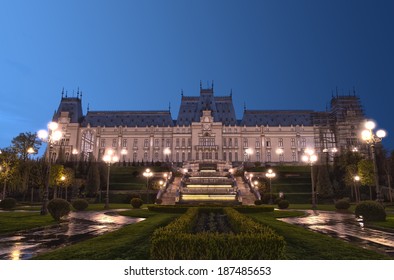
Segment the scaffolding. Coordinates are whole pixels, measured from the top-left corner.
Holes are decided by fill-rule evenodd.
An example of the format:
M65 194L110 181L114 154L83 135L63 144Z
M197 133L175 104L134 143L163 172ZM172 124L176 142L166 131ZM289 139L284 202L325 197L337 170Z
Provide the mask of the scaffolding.
M367 152L366 147L359 140L363 122L365 118L364 111L359 97L354 94L344 95L337 95L332 97L330 105L330 109L325 112L317 112L313 113L314 139L316 151L322 155L320 159L327 161L332 161L333 155L337 152L343 153L349 151Z

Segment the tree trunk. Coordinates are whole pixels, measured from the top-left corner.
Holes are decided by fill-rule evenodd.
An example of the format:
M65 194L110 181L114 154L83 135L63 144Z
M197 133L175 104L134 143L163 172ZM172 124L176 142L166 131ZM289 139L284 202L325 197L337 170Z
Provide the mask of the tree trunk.
M3 194L3 200L5 198L6 194L6 178L4 181Z

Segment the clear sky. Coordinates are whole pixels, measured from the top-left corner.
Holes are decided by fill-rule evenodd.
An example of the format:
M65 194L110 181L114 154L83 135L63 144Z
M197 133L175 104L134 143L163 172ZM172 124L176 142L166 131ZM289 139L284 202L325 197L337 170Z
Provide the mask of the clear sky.
M45 127L59 103L63 86L70 96L80 88L83 92L83 105L85 114L89 102L91 110L166 110L170 101L173 119L177 118L182 88L185 95L198 95L200 79L205 84L214 79L216 95L229 95L231 88L238 118L242 118L243 104L249 109L308 109L324 111L331 98L332 92L347 93L354 88L362 100L366 114L377 121L379 127L387 130L388 136L383 142L387 148L394 149L394 96L394 1L329 0L325 1L264 0L252 1L211 0L105 1L51 1L10 1L0 0L0 147L8 147L12 138L21 132L36 131Z

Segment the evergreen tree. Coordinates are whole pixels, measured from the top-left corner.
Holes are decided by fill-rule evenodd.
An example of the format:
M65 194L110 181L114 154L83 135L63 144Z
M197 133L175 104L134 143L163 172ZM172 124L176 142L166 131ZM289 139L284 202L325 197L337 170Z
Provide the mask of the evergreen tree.
M321 166L317 166L317 180L316 189L319 195L325 197L331 197L333 194L333 187L330 180L328 171L326 166L319 165Z
M87 174L86 187L87 196L92 197L96 196L99 190L100 186L100 174L99 169L97 165L97 163L92 163L90 166L90 167Z

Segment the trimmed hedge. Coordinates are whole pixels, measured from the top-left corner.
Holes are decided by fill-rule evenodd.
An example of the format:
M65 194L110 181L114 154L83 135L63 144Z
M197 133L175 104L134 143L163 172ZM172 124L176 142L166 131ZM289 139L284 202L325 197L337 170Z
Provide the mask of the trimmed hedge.
M132 198L130 202L133 208L135 209L139 209L143 204L143 200L139 198Z
M362 216L365 222L366 221L385 221L386 219L386 213L384 207L379 203L375 201L363 201L356 206L355 210L355 214L358 218L358 216Z
M78 211L82 211L86 209L89 205L88 201L87 201L84 199L77 199L72 202L72 206Z
M47 207L49 212L54 219L54 220L59 221L64 216L68 215L71 210L71 208L69 202L63 199L55 198L57 199L53 199L50 201L49 202Z
M12 198L8 197L10 198L5 198L1 201L0 202L0 208L7 210L8 210L12 209L16 207L17 201L13 198Z
M197 206L192 205L148 205L149 212L150 211L165 213L185 213L189 208L193 208ZM235 206L229 207L236 210L241 213L255 213L268 212L272 212L274 211L274 207L265 205L258 206L240 205L239 206ZM224 206L207 205L205 206L198 206L198 207L202 208L206 207L211 208L221 208Z
M225 208L224 212L227 216L230 224L233 230L237 234L199 232L195 234L191 233L198 216L199 211L207 211L200 208L190 208L186 213L176 220L165 227L157 229L152 236L151 245L151 259L184 259L188 260L211 259L219 259L223 260L228 259L285 259L285 242L283 238L275 233L271 228L262 225L243 215L231 208Z
M338 210L346 210L350 208L350 204L348 199L341 199L337 201L336 200L335 207Z
M281 200L279 200L277 204L278 204L278 208L281 209L287 209L289 206L289 202L287 200L283 199Z

